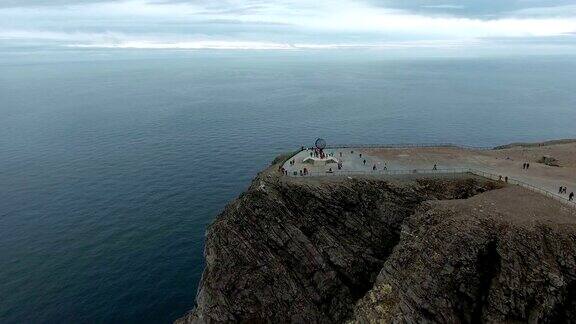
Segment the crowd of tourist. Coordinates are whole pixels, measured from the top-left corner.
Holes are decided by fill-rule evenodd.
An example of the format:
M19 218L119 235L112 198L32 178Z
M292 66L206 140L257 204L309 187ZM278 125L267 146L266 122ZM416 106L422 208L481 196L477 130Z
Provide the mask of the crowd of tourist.
M327 157L323 150L324 149L314 148L313 148L311 153L310 151L310 156L313 157L317 158L324 159Z
M326 154L322 149L316 148L311 148L305 149L303 146L302 151L310 151L310 157L315 157L321 159L327 159L328 156L332 157L336 154L333 152ZM289 171L295 176L306 176L310 175L309 170L305 167L301 169L290 171L285 168L282 165L279 170L283 175L289 175ZM567 195L568 201L574 201L575 193L573 192L568 193L568 190L566 186L560 186L558 192L561 195ZM353 150L350 150L350 155L358 157L363 166L367 166L368 162L367 158L361 153L355 154ZM344 152L340 151L337 153L340 158L336 164L338 170L343 170L343 156ZM522 170L530 170L530 162L524 162L522 166ZM498 180L507 183L509 182L509 177L500 175ZM296 159L290 159L289 164L292 169L296 164ZM379 167L377 164L371 164L372 171L377 171ZM326 173L334 173L333 167L329 167ZM438 170L437 164L433 164L432 170ZM382 170L387 170L387 165L385 162Z
M344 166L343 161L344 152L340 151L336 153L332 152L326 154L322 149L314 148L305 148L303 147L301 151L309 151L309 156L321 159L325 159L337 155L341 158L336 163L337 170L343 170ZM362 153L355 153L352 149L349 154L352 156L357 156L365 167L369 163ZM310 175L309 171L305 168L301 169L292 171L292 174L296 176L297 175L303 176ZM285 175L288 175L290 171L281 166L280 168L280 172ZM291 169L296 165L295 159L292 159L288 162ZM379 168L379 164L371 164L372 171L377 171ZM329 167L326 173L334 173L333 167ZM387 170L387 164L385 161L382 170ZM438 166L434 165L433 169L436 170Z

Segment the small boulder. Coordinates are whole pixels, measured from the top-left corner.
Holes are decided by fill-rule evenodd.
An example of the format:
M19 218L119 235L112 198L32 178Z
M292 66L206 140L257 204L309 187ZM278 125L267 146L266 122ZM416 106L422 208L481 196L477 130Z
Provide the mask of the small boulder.
M553 157L545 155L546 156L543 156L536 162L541 163L550 166L560 167L558 160Z

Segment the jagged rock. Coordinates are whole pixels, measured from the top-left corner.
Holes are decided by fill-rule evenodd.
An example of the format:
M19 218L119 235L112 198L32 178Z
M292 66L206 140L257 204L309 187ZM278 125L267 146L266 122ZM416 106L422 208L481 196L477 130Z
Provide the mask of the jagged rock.
M208 229L205 252L206 264L194 310L176 322L181 323L265 322L324 323L353 322L363 323L400 322L477 322L530 321L535 322L574 321L576 305L576 250L574 221L565 208L544 197L515 188L498 189L498 184L476 178L384 180L375 178L298 179L278 177L274 165L256 178L250 188L235 201L231 203Z
M574 323L576 319L576 235L576 227L573 215L562 204L546 203L546 198L519 188L508 188L474 197L468 200L425 203L414 216L404 222L401 240L387 260L374 286L357 304L351 323L386 322L491 323L514 322L549 323ZM491 207L480 210L477 206L487 206L487 202L492 202Z

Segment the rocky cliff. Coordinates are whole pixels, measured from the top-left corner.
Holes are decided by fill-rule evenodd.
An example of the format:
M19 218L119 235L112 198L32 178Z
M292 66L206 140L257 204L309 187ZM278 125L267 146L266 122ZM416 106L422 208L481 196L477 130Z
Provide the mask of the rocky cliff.
M353 322L470 322L535 321L548 322L576 320L576 226L570 212L561 205L517 188L501 188L500 184L471 177L417 179L413 178L384 179L370 178L294 179L277 176L275 166L260 174L245 193L229 205L208 229L205 248L206 265L197 298L197 306L177 323L271 322L322 323Z

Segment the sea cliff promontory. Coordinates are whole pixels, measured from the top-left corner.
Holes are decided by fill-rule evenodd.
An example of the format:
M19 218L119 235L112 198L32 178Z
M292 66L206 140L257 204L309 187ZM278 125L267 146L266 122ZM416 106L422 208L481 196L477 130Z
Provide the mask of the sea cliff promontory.
M367 175L331 177L288 177L278 171L286 159L280 158L255 178L248 190L227 206L207 231L205 252L206 264L194 309L176 322L181 323L225 323L229 322L304 323L436 322L443 323L499 322L576 322L576 214L566 204L521 187L467 173L456 174L408 175L382 177Z

